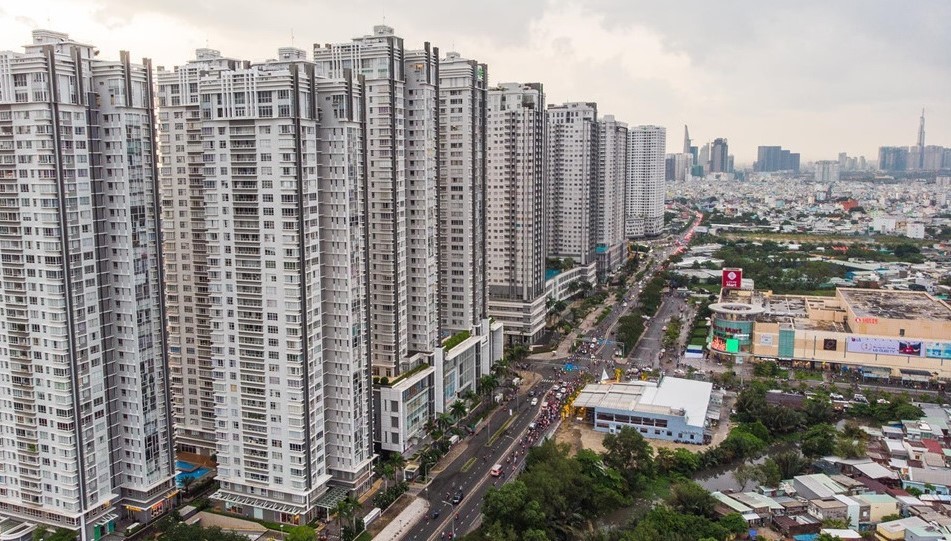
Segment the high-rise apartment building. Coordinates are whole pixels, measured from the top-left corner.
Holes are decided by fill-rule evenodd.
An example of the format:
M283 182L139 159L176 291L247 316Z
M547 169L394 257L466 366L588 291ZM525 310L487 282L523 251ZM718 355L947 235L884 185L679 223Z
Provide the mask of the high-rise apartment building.
M471 336L446 352L441 344L447 333L440 330L440 180L454 175L451 170L444 175L440 125L453 120L442 113L440 99L462 99L441 94L438 49L426 42L420 50L405 50L403 42L389 26L376 26L372 35L354 38L351 42L314 47L317 75L339 77L347 70L363 77L366 99L367 269L371 367L374 378L374 439L383 450L409 453L423 441L425 424L467 390L475 390L478 373L500 357L501 327L483 319L477 332L465 329ZM473 281L461 286L472 314L481 302L484 314L484 294L472 271ZM473 245L453 252L448 269L451 277L454 262L470 269L479 248ZM472 68L472 64L453 57L449 71L455 75ZM478 223L475 188L467 201L470 223ZM484 149L467 148L469 166L480 163ZM483 183L471 172L460 176L459 185ZM470 86L484 85L477 66L469 76ZM471 100L469 113L483 111L485 107ZM463 319L468 318L466 303L458 303ZM484 125L484 116L469 122ZM456 89L465 92L465 81Z
M434 415L433 377L434 353L438 346L438 190L438 49L426 45L423 51L404 51L403 41L390 27L376 26L372 35L361 36L343 44L315 45L314 56L319 76L339 77L347 70L364 77L366 94L367 210L369 337L372 373L377 382L387 382L374 392L374 437L383 449L402 452L411 449L413 440L421 437L426 421Z
M174 411L176 450L210 456L216 453L215 406L212 373L210 301L207 262L207 236L205 221L204 152L202 141L202 122L199 104L199 83L211 70L235 70L248 63L222 57L216 50L198 49L195 60L169 71L159 66L156 77L158 94L160 173L163 213L162 228L165 257L165 289L168 320L169 366Z
M485 222L486 166L487 67L475 61L462 58L458 53L451 52L440 62L439 71L440 112L439 135L440 176L439 183L439 269L441 326L445 335L471 330L486 320L486 281L485 270L486 226Z
M729 163L729 152L727 139L723 138L717 138L712 142L710 149L710 162L709 173L728 173L733 171Z
M211 385L220 490L212 496L233 511L281 522L306 522L315 517L331 482L346 489L363 489L371 479L372 452L366 280L365 211L364 98L362 81L348 72L335 79L319 77L301 49L282 48L277 59L253 65L223 59L214 51L200 50L196 61L162 75L159 87L163 145L170 145L162 170L163 187L176 190L164 201L168 232L182 230L169 243L168 273L182 273L168 282L168 296L180 310L169 317L169 330L181 339L181 378L188 381L176 390L183 408L178 418L180 432L189 429L189 409L197 405L199 424L207 418L201 399ZM206 324L209 353L187 351L189 335ZM182 450L203 451L204 438L182 438ZM174 319L183 315L196 317L195 322ZM188 360L197 354L197 367Z
M779 146L759 146L757 150L757 159L754 165L754 171L761 172L772 172L785 171L798 172L800 167L800 154L791 152Z
M486 222L487 244L486 265L489 314L502 323L509 341L519 343L533 343L541 337L545 322L545 270L547 248L546 181L547 154L545 93L540 83L504 83L488 91L487 145L487 175Z
M645 125L628 128L628 155L626 197L626 233L628 238L657 235L662 232L664 225L666 131L664 127Z
M0 415L5 429L0 437L0 517L76 530L84 541L112 532L119 517L144 522L170 510L174 491L172 416L167 368L159 210L151 64L133 64L125 51L118 61L101 60L95 47L78 43L61 33L37 29L24 53L0 52L0 187L4 210L0 215L0 268L4 293L0 313L4 360L0 365Z
M905 171L907 167L909 155L907 147L890 147L884 146L879 148L878 169L882 171L890 171L894 172L901 171Z
M597 107L595 103L577 102L548 106L548 155L549 159L548 252L550 257L569 258L585 267L595 261L595 250L597 242L596 217L596 187L599 167Z
M827 183L834 182L839 180L839 162L836 160L821 160L816 162L815 163L815 181L821 183Z
M628 131L627 124L616 120L613 115L605 115L598 122L598 164L593 213L596 238L596 251L598 278L602 281L622 264L626 251L625 212L624 208L628 146Z

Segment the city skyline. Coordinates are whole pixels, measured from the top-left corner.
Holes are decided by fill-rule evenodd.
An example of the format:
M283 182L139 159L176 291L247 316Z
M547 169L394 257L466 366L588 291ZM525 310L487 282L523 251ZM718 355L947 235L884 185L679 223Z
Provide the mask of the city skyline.
M458 50L493 67L489 83L536 80L545 84L549 102L596 101L601 108L632 124L690 125L696 144L728 137L738 167L752 165L759 145L780 145L800 151L804 163L833 158L841 151L874 159L879 146L914 145L920 111L925 108L929 144L951 145L951 105L941 92L951 84L951 39L935 25L951 16L951 4L924 1L893 10L889 2L823 4L815 2L790 6L761 6L748 11L743 2L715 8L697 2L674 8L647 4L552 2L529 2L513 6L494 1L455 8L451 16L425 6L367 1L334 7L333 17L327 17L326 5L275 9L274 5L170 2L100 0L79 5L65 0L47 0L0 7L0 29L11 35L24 35L39 27L68 32L79 41L95 42L103 52L129 49L133 56L153 57L155 65L174 66L192 58L194 49L207 46L233 57L259 61L261 53L291 44L309 51L313 45L345 41L384 21L411 42L430 41L444 51ZM852 37L846 44L835 40L843 29ZM886 78L876 66L892 66Z

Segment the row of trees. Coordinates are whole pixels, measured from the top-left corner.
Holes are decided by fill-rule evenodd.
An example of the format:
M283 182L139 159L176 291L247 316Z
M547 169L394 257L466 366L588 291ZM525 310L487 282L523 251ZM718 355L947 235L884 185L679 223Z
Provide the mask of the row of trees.
M465 538L470 541L560 540L584 538L594 540L641 541L661 539L697 539L726 540L745 530L746 522L736 513L719 519L714 511L715 501L705 489L667 468L665 454L659 453L656 459L650 444L635 430L625 427L619 433L605 436L605 452L600 455L586 448L570 457L568 445L548 442L528 453L525 471L515 481L489 491L483 505L484 520L481 529ZM657 483L664 484L672 480L670 495L650 510L641 506L631 524L616 530L600 531L596 523L597 519L615 510L636 503L651 504L655 495L653 488Z

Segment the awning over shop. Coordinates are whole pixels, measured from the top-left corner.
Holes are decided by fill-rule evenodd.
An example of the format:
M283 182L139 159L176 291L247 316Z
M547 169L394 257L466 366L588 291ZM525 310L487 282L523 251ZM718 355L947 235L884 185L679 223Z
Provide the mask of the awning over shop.
M875 378L886 379L891 376L891 369L883 367L861 367L860 371L865 378Z
M316 502L316 506L326 510L331 511L336 507L337 503L345 499L349 493L344 487L330 487L328 491L319 497Z
M932 379L932 375L930 371L911 369L900 369L901 377L903 381L928 382Z

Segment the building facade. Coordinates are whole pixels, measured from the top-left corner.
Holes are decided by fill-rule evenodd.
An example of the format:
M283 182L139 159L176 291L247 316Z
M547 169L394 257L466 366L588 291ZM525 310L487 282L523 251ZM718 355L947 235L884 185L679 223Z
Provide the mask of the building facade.
M713 357L734 360L769 360L800 367L852 372L868 380L889 379L895 382L938 382L951 380L951 314L949 304L924 292L849 288L838 288L834 297L787 296L746 289L721 292L721 302L711 305L711 334L708 348Z
M643 125L631 127L628 133L628 157L626 191L626 206L625 229L628 238L658 235L662 232L664 225L666 129L658 126Z
M598 176L598 129L597 104L577 102L558 105L549 105L547 110L548 118L548 253L549 257L570 258L577 264L585 266L595 263L595 250L597 242L596 217L596 188Z
M173 428L166 355L165 312L155 136L152 69L149 60L134 65L125 51L118 61L101 60L95 47L78 43L61 33L37 29L24 53L0 52L0 188L4 196L0 241L3 296L0 324L5 362L0 365L0 415L6 428L0 440L0 516L77 531L82 539L96 539L113 530L119 517L146 522L171 509L174 492Z
M598 175L595 190L595 203L593 211L595 224L597 269L599 280L603 281L622 264L626 253L626 240L624 219L625 213L624 207L628 157L628 131L626 123L617 121L612 115L605 115L598 122Z
M203 213L205 233L216 449L220 489L212 497L227 509L257 518L290 523L307 522L322 513L320 500L331 484L360 491L371 481L372 448L365 233L365 152L362 120L365 108L362 80L348 72L335 79L317 77L303 50L283 47L274 61L203 72L197 83L204 206ZM177 254L183 266L188 252Z
M839 180L839 162L836 160L822 160L815 162L815 182L826 183L835 182Z
M461 236L440 229L440 219L456 220L476 226L484 222L484 134L469 140L469 148L452 147L457 131L470 126L476 131L485 124L485 68L457 56L447 59L447 92L441 92L439 50L426 42L420 50L408 50L390 26L374 26L373 34L355 38L351 42L315 46L314 55L317 75L337 79L348 70L363 78L366 98L366 221L370 364L374 382L374 442L383 450L408 454L426 441L425 423L449 406L466 388L447 396L445 382L459 376L455 368L446 369L442 343L453 327L480 336L478 362L481 370L502 356L492 346L491 334L502 329L486 320L483 269L484 233L463 230ZM451 280L460 271L472 279L440 291L440 268ZM442 329L441 294L446 294L446 319L470 323ZM467 104L445 104L445 108L465 109L469 113L444 114L442 100L465 99ZM465 153L454 158L464 165L454 165L452 151ZM451 248L442 268L443 249ZM454 302L453 295L463 296L463 302ZM449 138L445 149L441 142L444 135ZM471 325L480 311L483 319ZM444 215L440 204L449 203ZM453 209L456 202L467 208ZM454 245L453 237L465 239Z
M160 174L163 211L162 229L165 258L165 295L168 315L169 365L174 411L176 451L211 456L216 452L210 316L207 246L202 129L198 85L205 72L216 70L233 70L247 63L222 57L219 51L199 48L193 61L169 71L159 67L156 75L159 123Z
M729 162L729 157L728 142L726 138L717 138L712 143L710 149L710 166L707 173L726 173L733 172Z
M547 153L545 94L541 83L503 83L488 92L487 133L487 173L486 222L487 242L486 273L489 315L503 323L508 340L521 343L533 343L541 337L545 322L545 269L547 249L546 179Z

